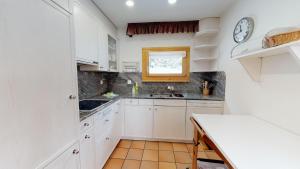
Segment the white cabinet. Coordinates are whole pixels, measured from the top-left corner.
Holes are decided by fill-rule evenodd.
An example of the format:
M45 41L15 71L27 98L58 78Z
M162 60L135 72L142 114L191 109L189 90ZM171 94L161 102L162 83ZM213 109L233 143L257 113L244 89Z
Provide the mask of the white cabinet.
M109 71L109 65L108 50L108 37L107 32L102 23L99 23L98 39L99 43L99 59L100 57L99 66L99 70L102 71Z
M193 138L193 126L190 120L190 118L193 113L200 114L222 114L223 112L224 107L223 104L225 104L221 101L189 101L187 102L187 106L186 125L186 139L188 140L192 140Z
M96 161L96 168L98 169L102 169L102 168L112 152L120 140L122 136L123 127L122 123L123 119L123 114L120 107L121 106L120 101L116 101L118 102L114 103L103 110L99 112L94 116L95 134L95 139Z
M96 17L94 16L82 6L81 6L79 2L75 2L77 3L74 3L74 23L75 35L76 53L76 57L78 62L90 64L98 64L99 62L99 56L98 58L99 52L99 41L98 37L99 27Z
M43 0L31 0L21 1L1 0L0 11L0 54L1 58L0 67L1 84L0 95L1 114L5 113L5 118L1 118L0 123L1 142L0 146L1 150L1 168L36 168L38 164L42 163L55 153L60 149L76 139L78 132L78 112L76 99L69 99L70 95L77 95L76 79L76 68L73 55L72 38L72 16L64 10L51 1Z
M74 145L68 149L62 154L53 161L44 167L43 169L80 169L79 151L79 146L80 145L76 144Z
M59 5L61 7L67 11L71 13L72 13L72 0L52 0Z
M153 122L153 106L135 105L125 105L125 136L128 137L147 138L152 138Z
M165 139L185 140L185 125L186 107L162 106L154 106L154 138Z
M80 159L81 169L95 169L96 165L95 156L96 151L95 142L95 137L94 128L92 127L87 131L82 134L80 140Z

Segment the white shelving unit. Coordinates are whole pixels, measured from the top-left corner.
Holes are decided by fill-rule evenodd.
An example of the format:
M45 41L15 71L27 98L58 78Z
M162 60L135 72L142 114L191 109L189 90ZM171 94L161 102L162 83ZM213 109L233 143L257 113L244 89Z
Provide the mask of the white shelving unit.
M199 21L199 25L200 31L195 34L194 39L194 46L193 44L194 55L192 59L191 58L192 62L196 65L198 71L213 71L216 69L215 62L217 58L214 54L217 47L216 40L215 40L219 32L219 18L204 18Z
M262 66L262 62L263 58L268 57L284 54L288 54L293 57L298 61L300 60L300 41L296 41L294 42L288 43L286 44L271 48L254 51L240 54L241 55L236 55L232 57L232 60L237 60L241 63L248 73L252 79L256 81L260 81L261 72Z
M217 45L215 44L203 44L199 45L195 45L194 48L197 49L213 49L217 47Z

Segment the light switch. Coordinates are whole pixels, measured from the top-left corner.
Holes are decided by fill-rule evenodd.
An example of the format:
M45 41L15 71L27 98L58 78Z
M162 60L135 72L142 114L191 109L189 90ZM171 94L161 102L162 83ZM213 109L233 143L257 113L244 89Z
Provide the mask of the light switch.
M129 85L133 83L132 82L131 80L127 80L127 84Z

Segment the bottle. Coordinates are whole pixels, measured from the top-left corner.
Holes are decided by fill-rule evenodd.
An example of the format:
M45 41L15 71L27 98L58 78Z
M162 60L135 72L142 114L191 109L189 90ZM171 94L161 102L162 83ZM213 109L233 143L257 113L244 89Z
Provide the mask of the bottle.
M132 96L135 96L136 94L135 83L132 87Z
M135 94L138 95L139 89L137 81L135 84Z

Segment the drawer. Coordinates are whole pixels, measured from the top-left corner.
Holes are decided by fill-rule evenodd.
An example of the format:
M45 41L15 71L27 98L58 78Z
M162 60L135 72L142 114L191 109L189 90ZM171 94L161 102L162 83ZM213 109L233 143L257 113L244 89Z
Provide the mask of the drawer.
M86 131L94 125L94 121L92 117L90 117L86 119L81 122L80 123L80 132L85 132Z
M198 100L188 100L187 102L187 106L190 107L210 107L223 108L224 106L224 102L222 101L214 101Z
M94 119L95 123L95 128L96 136L102 135L102 133L107 132L109 132L111 129L112 128L114 115L113 110L111 107L109 107L104 110L101 111L96 114Z
M139 105L147 105L152 106L153 104L153 100L151 99L139 99Z
M128 105L138 105L138 99L125 99L125 104Z
M171 106L178 107L182 107L186 106L186 100L177 100L173 99L175 100L167 99L155 99L154 101L154 105L161 106Z

